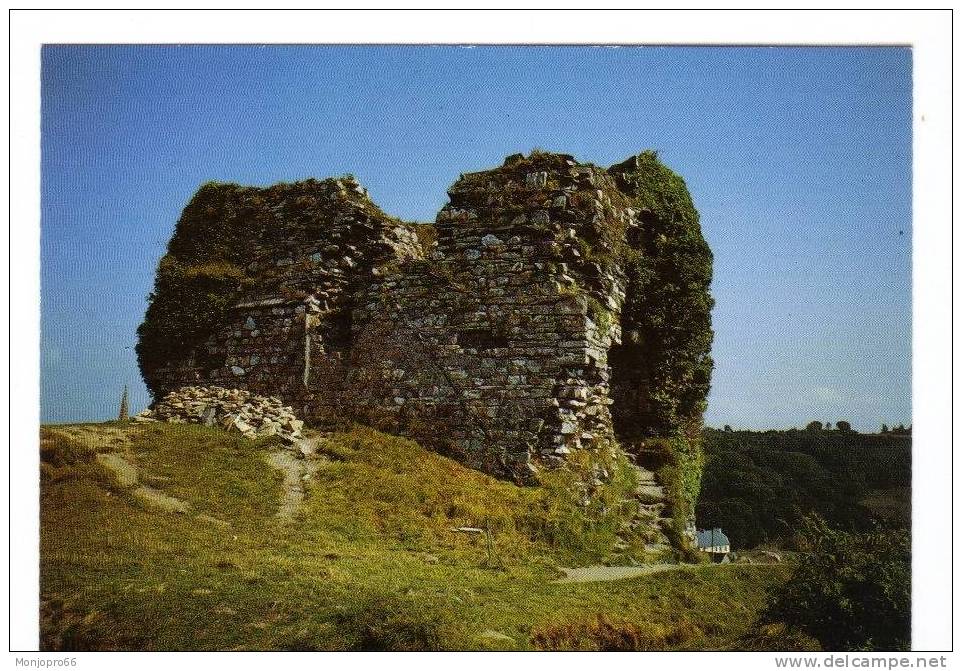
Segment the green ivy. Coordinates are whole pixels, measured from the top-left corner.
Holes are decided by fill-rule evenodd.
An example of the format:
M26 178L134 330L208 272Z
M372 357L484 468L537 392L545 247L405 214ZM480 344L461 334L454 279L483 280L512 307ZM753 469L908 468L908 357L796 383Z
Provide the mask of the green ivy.
M702 474L704 466L704 458L699 441L692 441L680 434L669 438L651 439L645 443L650 447L654 446L660 448L664 456L664 463L658 470L658 478L666 490L666 496L669 502L676 528L683 530L688 521L694 517L695 506L700 492Z
M185 267L169 254L160 261L154 292L150 295L148 308L143 322L138 329L138 342L136 348L139 364L149 389L156 391L155 370L169 362L178 360L208 337L213 327L223 322L236 291L242 286L245 277L240 268L227 262L211 263Z
M639 418L635 430L641 434L670 436L681 432L692 419L702 416L709 389L713 363L710 353L713 337L711 314L714 302L710 294L713 256L701 232L699 217L683 179L661 163L655 151L647 151L609 169L637 212L641 229L631 233L622 256L628 280L628 289L622 313L622 323L627 336L625 346L634 350L622 359L637 369L627 378L648 380L649 416Z
M603 338L609 334L614 324L614 318L610 310L603 306L597 299L588 294L586 300L587 314L596 325L599 336Z

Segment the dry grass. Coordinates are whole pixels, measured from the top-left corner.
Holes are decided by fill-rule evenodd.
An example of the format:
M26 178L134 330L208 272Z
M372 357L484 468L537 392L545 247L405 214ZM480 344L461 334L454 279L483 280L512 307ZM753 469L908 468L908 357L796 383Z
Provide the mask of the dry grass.
M592 617L545 625L534 630L531 637L533 643L538 649L547 650L614 651L657 651L676 647L703 635L700 628L686 620L670 625L646 622L642 623L632 622L602 614L597 614Z

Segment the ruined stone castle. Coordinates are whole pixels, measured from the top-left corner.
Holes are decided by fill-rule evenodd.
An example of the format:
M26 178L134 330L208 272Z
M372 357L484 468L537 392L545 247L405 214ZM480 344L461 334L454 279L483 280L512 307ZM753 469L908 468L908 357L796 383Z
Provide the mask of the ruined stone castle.
M579 162L564 154L510 155L499 168L461 175L448 191L449 200L432 224L407 223L382 212L352 176L255 188L226 184L205 184L186 207L160 266L137 349L143 375L155 398L182 385L206 383L280 397L310 423L322 427L353 419L415 438L479 470L524 482L535 481L539 471L618 439L629 450L650 444L689 445L668 458L700 469L700 453L683 440L696 441L710 377L711 257L683 181L648 151L607 169Z

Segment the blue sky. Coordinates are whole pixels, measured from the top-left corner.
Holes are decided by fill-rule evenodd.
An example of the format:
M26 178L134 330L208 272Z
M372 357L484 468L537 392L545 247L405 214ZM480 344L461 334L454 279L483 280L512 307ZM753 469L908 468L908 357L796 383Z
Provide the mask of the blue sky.
M102 420L115 415L122 386L129 383L135 412L150 402L138 372L133 348L156 266L181 210L202 182L216 180L259 185L353 172L385 211L406 219L432 221L459 173L496 166L509 154L538 147L573 154L580 160L607 166L649 147L687 180L715 258L715 371L707 418L709 425L773 429L844 418L863 431L911 420L911 50L902 48L273 47L46 46L42 55L41 408L43 422Z

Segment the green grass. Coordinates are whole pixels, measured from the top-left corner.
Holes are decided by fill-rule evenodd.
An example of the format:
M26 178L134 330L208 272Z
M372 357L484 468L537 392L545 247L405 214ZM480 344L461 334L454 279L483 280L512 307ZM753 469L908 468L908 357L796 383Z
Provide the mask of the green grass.
M267 446L229 436L218 430L186 425L120 426L129 441L117 442L118 425L44 429L44 466L59 476L41 478L41 642L43 649L247 650L456 649L723 649L741 646L772 589L788 578L789 566L700 567L608 583L557 584L558 568L596 561L608 552L611 538L603 523L568 508L558 486L522 488L467 469L412 442L361 428L335 435L324 445L327 460L312 478L301 512L291 523L275 520L283 479L263 461ZM110 486L93 454L122 449L154 487L190 503L190 514L163 513L145 508L124 491ZM488 524L494 533L495 558L489 562L483 539L449 529Z

